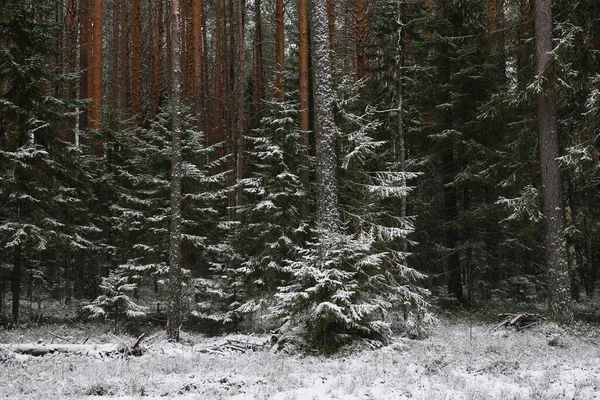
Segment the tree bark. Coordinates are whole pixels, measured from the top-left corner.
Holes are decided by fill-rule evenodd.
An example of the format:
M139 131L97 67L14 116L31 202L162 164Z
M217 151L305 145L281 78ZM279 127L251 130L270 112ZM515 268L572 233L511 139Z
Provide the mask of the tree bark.
M88 76L90 72L88 68L90 59L91 47L91 43L90 36L91 32L90 25L90 13L89 2L92 0L79 0L80 41L80 63L79 67L82 72L80 80L80 90L79 95L80 99L87 99L89 94L88 91ZM88 128L88 112L87 107L82 107L79 119L79 130L85 130Z
M125 116L127 115L128 105L129 74L130 70L130 54L128 46L128 30L128 17L127 2L123 0L120 4L120 25L121 25L120 29L121 33L120 38L120 51L121 67L119 83L120 87L120 94L121 108Z
M120 31L119 26L121 19L120 15L121 7L117 2L113 2L112 8L113 16L113 22L111 44L111 64L110 80L111 84L110 93L110 103L112 104L112 108L110 116L110 123L111 129L115 130L117 126L119 107L119 59L119 33Z
M90 129L99 129L101 122L101 114L103 91L102 85L103 81L102 67L103 61L103 0L93 0L93 59L93 64L91 68L93 85L92 98L92 102L90 110ZM94 143L98 147L102 143Z
M142 27L141 17L140 0L132 0L132 28L131 26L132 37L131 41L132 45L131 68L131 110L134 121L139 122L140 120L141 104L141 83L142 61L142 39L141 35Z
M202 110L202 98L201 94L202 80L202 71L203 67L202 62L202 51L203 53L201 25L202 17L202 0L193 0L192 5L192 18L193 30L192 34L193 38L193 54L194 90L193 94L194 106L197 115L200 115Z
M213 144L224 140L223 111L223 57L223 47L222 43L223 39L223 28L224 24L223 15L223 0L216 0L215 42L215 72L214 91L215 95L214 114L214 120L213 127L215 132L213 140L208 143Z
M308 0L299 0L298 5L299 9L298 13L299 23L299 93L300 106L299 128L302 133L302 142L303 146L301 180L307 188L310 180L309 163L310 148L309 103L309 49L308 26ZM309 213L309 207L307 202L303 202L301 209L302 217L308 217Z
M182 287L181 264L182 259L181 246L182 237L181 214L182 189L181 184L182 152L181 104L181 69L182 65L181 42L181 16L179 0L171 0L171 40L172 58L173 62L172 75L171 105L172 111L172 158L171 181L171 221L169 255L169 278L170 298L167 325L167 338L171 341L179 342L179 333L182 320Z
M254 42L254 64L253 62L254 69L253 73L254 77L254 92L253 101L254 123L255 128L259 125L261 117L262 84L263 73L262 54L262 34L261 11L261 0L254 0L255 33Z
M313 71L313 85L315 117L316 149L317 201L319 227L324 231L339 232L341 228L340 223L340 212L338 195L336 141L336 137L333 112L333 102L334 96L332 80L332 70L330 48L330 41L328 29L327 4L322 0L313 0L310 18L311 28Z
M245 117L245 67L244 44L244 15L243 0L237 0L237 12L238 42L238 63L239 67L238 76L238 100L237 145L237 179L238 183L236 191L236 209L239 209L243 203L243 194L241 181L244 177L244 139Z
M537 112L540 147L541 189L545 229L545 249L548 279L548 295L549 317L552 321L562 324L571 324L573 320L573 315L568 261L565 234L564 211L560 171L557 159L559 155L558 124L557 117L557 101L552 80L552 73L553 67L550 55L553 49L552 38L553 27L552 22L551 0L535 0L535 20L536 74L544 78L545 90L537 96Z
M284 76L285 54L284 31L284 5L283 0L276 0L275 19L276 31L276 35L275 74L275 98L282 102L283 102L285 97L284 86Z

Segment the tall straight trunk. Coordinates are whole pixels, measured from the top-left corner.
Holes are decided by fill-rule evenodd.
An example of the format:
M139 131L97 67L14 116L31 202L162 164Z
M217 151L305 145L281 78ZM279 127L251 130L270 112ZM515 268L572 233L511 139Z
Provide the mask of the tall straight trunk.
M223 111L223 56L223 28L224 24L223 13L223 0L216 0L215 42L215 83L214 91L215 95L214 114L214 121L213 125L214 129L214 139L208 143L213 144L224 140Z
M276 40L275 65L275 97L280 101L284 101L285 94L284 89L284 76L285 54L284 29L284 4L283 0L276 0L275 19Z
M202 62L202 51L203 53L201 25L202 17L202 0L193 0L192 5L192 18L193 30L192 34L193 38L193 64L194 86L193 97L195 110L198 115L201 113L202 107L202 98L201 94L202 80L202 71L203 67Z
M89 2L92 0L79 0L80 41L80 63L79 67L82 72L80 80L80 91L79 95L80 99L87 99L89 95L88 90L88 76L90 72L88 68L90 59L91 47L91 43L90 36L91 32L90 25L90 13ZM79 120L80 125L79 126L80 130L86 130L88 127L88 114L87 107L83 107L81 110Z
M110 102L112 105L112 111L110 117L110 121L111 129L116 129L116 121L118 121L117 115L119 110L119 63L119 33L120 31L119 26L121 19L120 14L121 8L118 2L113 2L112 8L113 25L111 43L111 64L110 80L111 84L110 93Z
M169 255L169 276L170 298L167 325L167 338L171 341L179 342L179 333L182 320L182 287L181 264L182 259L181 246L182 237L181 216L181 206L182 194L181 179L182 157L182 132L180 116L181 100L181 67L182 62L181 45L181 16L179 0L171 0L171 40L172 58L173 64L171 81L172 85L171 96L172 118L172 160L171 183L171 221Z
M261 0L254 0L254 19L255 25L254 48L254 61L253 65L254 69L253 74L254 83L253 104L254 121L253 125L256 127L259 125L261 117L262 84L263 73L262 54L262 33L261 10Z
M120 52L120 77L119 82L120 94L121 108L124 114L127 115L128 103L129 74L130 72L130 57L128 36L128 16L129 14L126 0L121 2L119 2L120 6L120 44L119 48Z
M103 0L93 0L93 42L93 64L91 68L93 80L92 81L93 90L92 95L92 102L90 110L90 129L96 129L100 128L103 91L103 75L102 71L103 57Z
M308 0L299 0L298 5L299 9L298 13L299 25L299 94L300 105L299 126L302 135L302 141L303 147L301 179L307 188L310 180L309 163L310 148L309 103L309 49L308 26ZM310 210L307 202L303 202L301 209L302 217L308 217Z
M406 6L404 2L398 2L398 20L399 22L397 36L397 73L396 86L397 116L397 133L395 143L395 160L397 163L399 172L406 173L406 162L404 112L404 91L403 82L405 62L406 56L405 52L407 35L405 31L406 10ZM399 213L402 218L406 217L407 202L405 196L402 196ZM403 176L401 183L404 187L406 184L406 179ZM406 242L403 240L403 251L406 251Z
M313 0L310 17L311 27L313 78L313 82L316 147L317 204L319 225L324 231L333 232L339 232L341 228L337 175L336 138L333 111L333 104L334 94L333 90L330 40L328 31L327 4L322 0Z
M142 39L141 2L140 0L132 0L132 15L131 28L132 36L131 41L132 45L131 68L131 112L134 120L139 122L141 109L141 90L142 54Z
M542 186L541 190L545 229L545 250L548 279L548 295L549 317L552 321L562 324L569 324L573 322L573 314L570 284L570 279L565 234L564 211L560 171L557 159L559 155L559 149L556 94L552 82L553 77L552 73L553 67L550 55L553 49L552 38L553 30L551 4L551 0L535 0L535 35L536 75L545 77L549 81L544 91L537 95L537 110L540 152L541 182Z
M368 0L355 0L355 18L356 18L354 30L355 63L355 74L359 79L365 76L366 72L366 56L365 52L368 39Z
M237 176L238 186L236 190L236 206L239 210L243 203L243 194L241 185L241 181L244 177L244 145L245 109L244 105L245 101L245 68L244 45L244 27L243 0L237 0L238 53L238 100L237 143Z
M194 40L193 21L192 0L183 0L184 5L183 12L183 17L182 22L185 22L184 26L185 38L183 44L183 48L182 52L183 56L182 62L184 62L184 85L183 89L184 97L189 101L193 102L195 98L195 68L194 63L195 57Z
M205 133L205 143L208 143L208 135L212 128L213 116L213 107L211 107L212 102L211 97L211 87L209 84L209 69L210 71L208 60L209 49L208 42L206 18L206 12L202 12L201 15L202 43L203 51L201 55L203 68L202 71L203 76L202 79L202 96L203 102L202 106L203 108L202 129Z
M335 0L327 0L327 16L328 30L330 46L331 50L335 49L334 48L335 42Z
M157 33L155 47L155 63L154 68L155 84L153 96L154 110L154 115L158 114L158 107L160 106L163 84L163 49L164 27L164 21L163 0L157 0Z
M77 64L77 41L78 35L77 12L77 0L66 0L66 7L65 11L66 15L66 48L66 72L70 74L76 73L79 70ZM74 82L68 82L68 92L67 97L70 99L77 99L77 84ZM74 126L72 131L67 134L70 141L75 142L75 137L77 134L78 126ZM0 86L0 88L0 94L2 91Z

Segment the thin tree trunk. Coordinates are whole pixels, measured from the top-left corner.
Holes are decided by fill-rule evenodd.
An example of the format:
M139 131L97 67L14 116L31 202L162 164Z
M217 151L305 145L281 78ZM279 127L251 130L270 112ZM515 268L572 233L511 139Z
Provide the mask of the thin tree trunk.
M67 45L66 54L66 63L67 73L71 74L78 71L77 60L77 40L78 36L77 27L77 0L66 0L66 17L67 21L66 26L67 31L66 34ZM77 98L77 84L74 82L68 82L68 98L73 100ZM74 143L76 132L79 128L78 126L72 126L72 131L70 128L67 134L69 140ZM0 94L2 90L0 86Z
M202 52L203 54L202 41L201 23L202 19L202 0L193 0L192 6L193 40L193 53L194 89L193 95L194 105L197 114L200 115L202 110L202 98L201 94L202 82L202 71L203 67L202 62Z
M182 258L181 247L182 234L181 227L181 198L182 194L181 179L182 155L182 132L180 116L181 100L181 64L182 60L181 47L181 17L179 0L171 0L171 32L171 42L173 64L172 75L171 105L172 109L172 160L171 183L171 221L169 255L169 274L170 298L167 325L167 336L169 340L178 342L180 328L182 321L182 288L181 265Z
M263 73L262 56L262 37L261 4L261 0L254 0L255 33L254 42L254 69L253 73L254 77L254 94L253 99L254 124L255 128L259 125L261 117L262 84Z
M90 120L89 124L91 129L100 129L103 91L102 85L103 81L102 67L103 61L103 0L94 0L93 13L93 61L91 70L93 87L92 98L92 102L90 110ZM94 143L99 147L100 143Z
M121 106L124 116L127 116L128 104L129 73L130 71L130 54L128 46L128 31L129 31L127 2L125 1L120 2L121 13L120 28L120 51L121 67L119 83L120 87Z
M396 81L397 113L397 134L395 150L396 160L398 166L399 172L406 173L405 127L404 124L404 99L403 80L406 55L404 51L406 39L406 35L404 27L405 13L405 2L399 2L398 7L398 20L397 47L398 51L397 58L397 77ZM407 211L407 200L405 196L402 196L399 213L401 218L406 217ZM406 241L403 241L402 248L403 252L407 250ZM401 181L401 185L406 186L406 180L403 176Z
M140 121L141 104L141 82L142 60L142 35L141 8L140 0L132 0L132 29L131 27L132 37L131 41L132 45L131 70L131 110L134 120L138 122Z
M309 49L308 26L308 0L299 0L298 4L299 8L298 14L299 16L299 79L300 117L299 126L302 136L302 142L303 146L301 180L307 188L310 180L309 163L310 144L309 107ZM301 211L303 217L308 217L310 210L307 202L302 202Z
M164 21L163 0L158 0L157 9L157 33L155 55L155 64L154 68L155 82L154 95L153 93L154 101L154 115L158 114L158 108L160 104L162 94L163 82L163 49L164 27Z
M537 107L538 125L540 146L541 188L545 228L545 247L548 276L548 293L549 317L552 321L562 324L571 324L573 320L573 313L571 301L570 279L565 236L564 211L561 178L557 159L559 155L558 124L557 119L557 101L552 80L552 71L553 67L550 55L553 49L552 38L552 16L550 0L535 0L535 22L536 74L549 80L547 88L537 96Z
M223 0L216 0L215 42L215 83L214 91L215 95L214 114L214 121L213 125L215 134L213 140L210 144L216 143L224 140L223 113L223 95L222 91L223 87L223 44L223 28L224 24L223 13Z
M89 94L88 91L88 76L90 72L88 68L90 59L91 48L90 33L91 35L90 24L90 15L89 0L79 0L80 41L80 69L82 72L80 80L80 91L79 95L80 99L87 99ZM87 107L82 107L79 119L79 130L85 130L88 128L88 114Z
M119 26L121 19L120 13L121 9L120 5L116 2L113 2L113 25L111 43L111 62L112 64L110 81L111 85L110 92L112 107L110 118L110 123L111 129L115 130L118 119L119 107L119 60L119 33L120 31Z
M238 76L238 111L237 144L237 180L238 186L236 190L236 206L238 210L243 205L243 194L241 181L244 177L244 146L245 109L244 105L245 101L245 68L244 45L244 27L243 0L237 0L238 48L238 63L239 67Z
M284 77L285 55L284 28L284 4L283 0L276 0L275 18L276 32L276 36L275 71L275 98L283 102L285 97L284 86Z
M336 141L333 111L333 92L330 41L328 29L327 6L323 0L313 0L310 18L311 22L313 73L313 83L315 118L316 148L317 202L319 226L325 231L332 232L339 232L341 228L340 223L340 212L338 195Z

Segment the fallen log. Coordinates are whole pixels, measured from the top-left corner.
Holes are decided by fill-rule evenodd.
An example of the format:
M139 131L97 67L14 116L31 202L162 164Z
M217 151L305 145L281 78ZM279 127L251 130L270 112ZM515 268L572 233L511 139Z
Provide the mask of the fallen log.
M508 328L509 327L515 327L519 331L527 328L532 326L545 319L543 316L537 314L527 313L519 313L515 314L499 314L498 319L502 321L491 330L494 331L502 327Z
M100 358L117 355L121 355L125 356L130 355L138 356L142 354L141 348L139 346L144 336L142 334L131 347L125 343L113 344L114 343L100 344L71 344L37 343L15 344L0 344L0 350L4 350L13 353L38 357L56 353L66 353L89 356Z

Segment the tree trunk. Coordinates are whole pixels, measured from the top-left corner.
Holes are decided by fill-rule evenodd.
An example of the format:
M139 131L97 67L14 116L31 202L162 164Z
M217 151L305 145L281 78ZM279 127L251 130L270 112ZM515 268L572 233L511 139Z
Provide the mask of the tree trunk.
M193 98L194 102L194 108L197 115L200 115L202 110L202 98L201 94L202 80L202 71L203 67L202 62L202 54L203 50L202 45L202 34L201 30L202 12L202 0L193 0L192 5L192 16L193 30L192 34L193 38L193 62L194 84Z
M261 12L261 0L254 0L255 31L254 44L254 69L253 73L254 77L254 94L253 98L254 126L258 127L261 117L262 82L263 75L262 54L262 35Z
M313 73L313 84L315 119L316 147L317 203L319 227L325 231L334 232L340 232L340 212L338 194L336 146L335 144L336 138L333 111L333 102L334 96L332 80L332 70L330 50L330 41L328 29L327 6L323 0L313 0L310 18L311 22Z
M91 129L100 129L103 89L102 85L103 81L102 67L103 61L103 0L93 0L93 50L93 63L91 68L93 85L92 98L92 103L90 107L89 124ZM101 143L95 143L96 147L101 146Z
M110 77L111 86L110 91L110 103L112 104L112 108L110 116L110 126L112 130L116 130L117 126L119 108L119 60L119 33L120 31L119 26L121 19L120 15L121 7L117 2L113 2L112 8L113 14L113 25L111 43L111 64L112 62Z
M299 8L298 14L299 22L299 97L300 103L299 128L302 133L302 142L303 146L301 180L307 188L310 180L309 163L310 147L309 104L309 49L308 26L308 0L299 0L298 4ZM310 210L307 202L302 202L301 211L303 217L308 217Z
M222 91L223 87L223 47L222 43L223 39L223 28L224 24L223 13L223 0L216 0L215 42L215 85L214 90L215 94L214 115L214 121L213 125L214 129L214 139L208 143L213 144L224 140L223 111L223 95Z
M163 48L164 26L164 21L163 0L158 0L157 11L157 32L155 48L155 63L154 67L155 83L153 98L153 102L154 108L153 113L155 116L158 112L158 107L160 106L163 84Z
M540 147L541 189L545 227L545 248L548 278L548 287L549 317L552 321L562 324L571 324L573 320L573 313L571 301L570 279L565 236L564 211L561 178L557 159L559 155L558 124L557 119L557 100L553 85L552 62L550 55L553 49L552 38L553 27L552 23L551 0L535 0L535 21L536 75L545 77L547 88L537 96L537 112Z
M182 235L181 218L181 211L182 189L181 184L182 150L181 106L181 65L182 61L181 46L181 16L179 0L171 0L171 39L172 59L173 63L171 100L172 114L172 159L171 182L171 221L169 255L169 276L170 298L167 325L167 336L170 341L179 341L179 333L182 320L182 287L181 264L182 257L181 248Z
M275 98L283 103L285 97L284 86L285 43L284 42L284 4L283 0L276 0L275 19L276 32L275 75Z
M141 35L142 27L141 17L140 0L132 0L132 17L131 26L132 37L131 41L132 45L131 68L131 111L134 121L140 122L141 102L141 83L142 61L142 39Z
M238 105L237 150L237 179L238 183L236 191L236 209L239 209L243 203L243 194L241 181L244 177L244 138L245 116L245 109L244 105L245 99L245 68L244 45L244 15L243 0L237 0L237 10L238 42L238 62L239 68L238 75Z
M128 90L129 86L130 58L128 35L128 17L127 2L123 0L120 4L121 10L120 9L121 18L120 23L121 27L120 46L120 51L121 67L119 83L120 87L121 107L125 117L127 116L128 104Z
M90 25L90 15L89 2L92 0L79 0L80 39L80 63L79 67L82 72L80 80L80 91L79 95L80 99L87 99L89 94L88 91L88 76L90 72L88 68L90 59L91 47L91 43L90 36L91 32ZM81 110L79 120L79 130L85 130L88 128L88 114L87 107L83 107Z
M327 13L328 31L329 35L330 49L333 50L335 43L335 0L327 0Z

